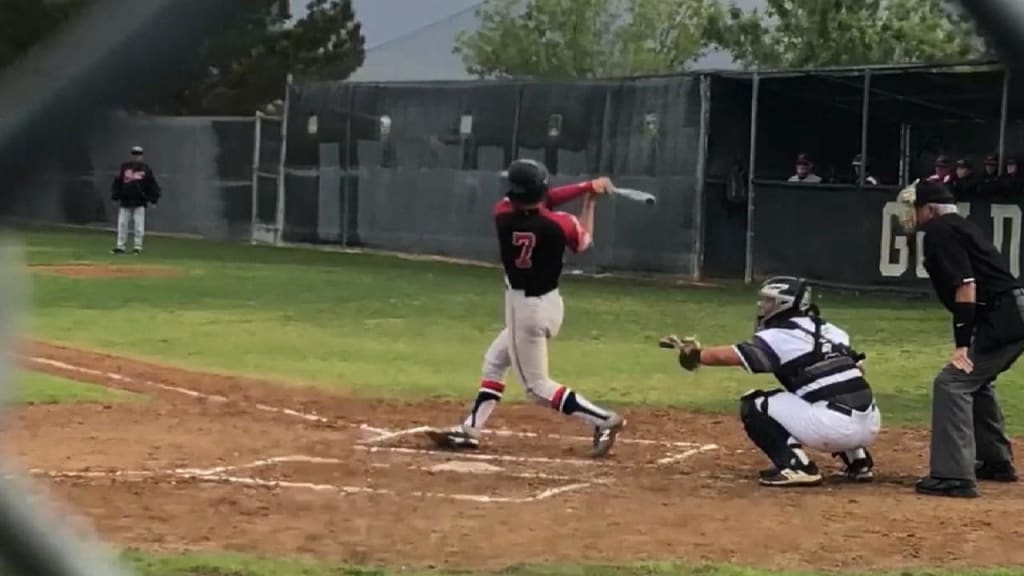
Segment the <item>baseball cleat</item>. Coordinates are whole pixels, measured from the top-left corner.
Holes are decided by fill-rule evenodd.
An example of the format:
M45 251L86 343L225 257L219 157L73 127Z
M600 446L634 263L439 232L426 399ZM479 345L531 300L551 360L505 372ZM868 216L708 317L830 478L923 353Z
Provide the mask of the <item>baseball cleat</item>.
M915 484L915 490L918 494L959 498L976 498L978 495L975 482L969 480L953 479L942 479L929 476L920 479Z
M614 445L618 434L624 427L626 423L625 419L619 414L612 413L605 424L595 428L591 456L595 458L600 458L606 456Z
M833 453L832 455L839 458L843 463L843 467L837 477L846 480L856 482L870 482L874 479L873 468L873 459L870 453L865 449L858 449L863 451L863 457L851 459L848 453L841 452ZM850 451L855 454L859 451Z
M1008 462L985 462L976 466L976 476L978 480L1012 483L1018 481L1018 476L1012 463Z
M775 487L800 486L816 486L822 484L822 477L818 471L817 467L813 463L801 469L799 468L787 468L779 470L773 475L760 476L759 480L761 485Z
M123 254L125 253L125 249L119 248L115 248L111 250L111 254Z
M475 450L479 448L479 438L460 425L454 427L442 429L432 429L425 432L426 436L439 448L458 450L471 449Z

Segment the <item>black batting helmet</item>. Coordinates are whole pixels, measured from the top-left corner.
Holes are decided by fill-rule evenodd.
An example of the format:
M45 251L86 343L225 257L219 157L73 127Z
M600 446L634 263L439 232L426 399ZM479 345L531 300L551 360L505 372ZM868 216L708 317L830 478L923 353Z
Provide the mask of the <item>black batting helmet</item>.
M508 185L506 195L511 202L518 204L530 204L542 201L548 192L549 173L547 169L542 163L528 159L517 159L511 163L503 175Z

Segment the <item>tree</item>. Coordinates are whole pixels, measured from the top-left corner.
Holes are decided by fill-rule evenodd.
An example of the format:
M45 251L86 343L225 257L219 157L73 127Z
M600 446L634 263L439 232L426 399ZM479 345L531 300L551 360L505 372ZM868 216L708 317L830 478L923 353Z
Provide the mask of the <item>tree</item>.
M57 29L85 4L85 0L44 1L40 0L1 0L0 5L0 68L4 68L13 62L38 42Z
M260 0L263 6L238 22L236 26L208 42L200 59L203 69L199 78L190 88L178 94L169 105L176 113L201 114L250 114L283 97L284 81L289 72L302 79L344 79L361 66L365 56L364 39L350 0L310 0L306 15L289 27L288 0Z
M475 12L480 26L474 32L458 34L453 52L461 56L468 72L479 77L584 78L650 74L677 71L701 55L705 30L719 10L716 0L486 0Z
M977 58L985 53L985 45L965 16L954 11L945 0L767 0L764 10L744 11L733 4L725 15L711 26L708 40L731 52L736 60L747 67L796 68L904 63L941 63Z

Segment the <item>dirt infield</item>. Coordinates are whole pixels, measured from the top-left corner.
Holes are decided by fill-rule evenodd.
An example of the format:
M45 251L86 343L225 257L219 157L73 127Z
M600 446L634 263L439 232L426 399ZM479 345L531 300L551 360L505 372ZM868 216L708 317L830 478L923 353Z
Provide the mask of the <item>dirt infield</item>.
M57 265L36 265L28 267L31 271L62 276L70 278L84 279L89 278L152 278L181 276L186 274L184 270L177 268L165 266L131 265L109 265L94 263L70 263Z
M985 485L980 500L954 501L915 496L909 488L925 464L926 433L906 430L886 430L875 452L881 478L872 485L836 484L790 491L760 488L752 479L765 462L751 450L735 417L662 410L630 410L630 426L609 460L587 460L586 429L533 406L502 406L494 419L495 432L480 452L464 456L430 450L415 431L418 426L448 424L463 411L461 404L444 402L397 403L330 396L317 390L275 387L256 381L194 372L39 343L26 351L25 365L34 369L149 395L150 401L25 407L15 414L7 432L8 448L52 486L55 493L92 519L99 531L113 543L155 550L226 550L264 554L311 555L325 560L369 564L496 568L523 562L620 562L658 560L734 562L765 567L862 569L920 566L986 566L1024 563L1024 527L1014 520L1024 512L1024 494L1019 486ZM826 454L818 456L820 464L832 466Z

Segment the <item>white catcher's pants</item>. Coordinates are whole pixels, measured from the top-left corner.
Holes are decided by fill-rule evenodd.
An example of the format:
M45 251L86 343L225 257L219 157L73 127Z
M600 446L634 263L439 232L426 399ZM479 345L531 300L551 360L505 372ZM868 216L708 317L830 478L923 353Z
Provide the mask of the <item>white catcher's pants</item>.
M117 239L116 248L123 250L126 248L127 239L129 232L129 227L134 223L133 237L135 249L140 250L143 248L143 243L145 232L145 206L131 208L123 207L119 208L117 231Z
M809 403L798 396L788 392L781 392L767 397L768 415L782 426L804 446L820 451L834 453L868 447L875 441L881 426L881 416L879 410L874 405L870 411L855 411L848 416L828 408L826 402Z

